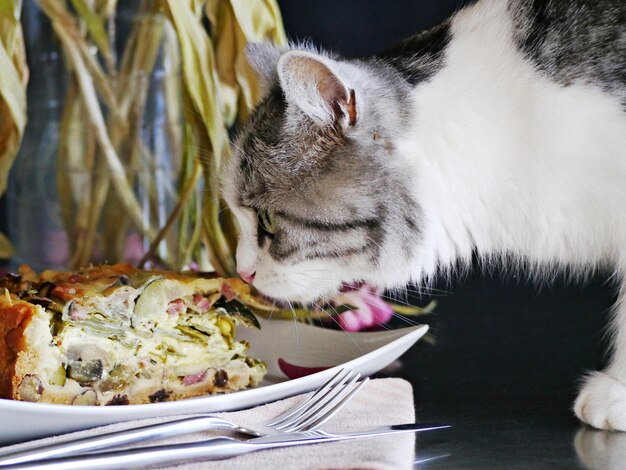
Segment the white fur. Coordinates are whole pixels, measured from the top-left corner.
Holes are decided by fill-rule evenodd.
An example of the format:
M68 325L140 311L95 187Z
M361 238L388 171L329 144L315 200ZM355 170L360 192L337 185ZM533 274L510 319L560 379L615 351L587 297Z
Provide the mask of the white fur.
M453 22L453 41L448 51L447 65L431 82L415 91L415 128L405 143L404 153L416 175L415 196L426 212L425 245L412 270L417 275L431 273L436 265L454 262L458 258L469 260L474 246L481 254L506 253L519 254L539 263L557 263L576 266L613 261L626 240L626 214L619 210L626 202L626 117L618 101L590 86L578 85L563 88L540 76L514 47L506 24L505 3L496 1L479 3L483 8L466 9Z
M626 262L626 116L618 100L589 85L582 84L560 87L537 73L515 48L507 23L506 2L490 0L463 11L452 22L453 40L447 53L445 68L428 83L418 87L414 92L415 125L402 147L402 153L415 175L414 196L424 211L424 243L409 267L413 279L418 281L435 274L438 267L470 260L473 248L484 258L503 255L520 256L539 267L569 266L580 269L609 264L621 276ZM592 376L582 389L575 410L580 419L596 427L626 430L626 307L621 301L615 313L615 343L613 359L606 373ZM402 277L396 266L388 266L390 276Z

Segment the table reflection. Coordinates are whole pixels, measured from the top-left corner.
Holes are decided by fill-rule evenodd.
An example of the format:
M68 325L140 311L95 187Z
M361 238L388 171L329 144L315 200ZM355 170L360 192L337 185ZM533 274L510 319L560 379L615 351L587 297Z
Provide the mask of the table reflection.
M602 431L586 427L581 427L577 433L574 440L574 446L581 463L591 470L621 470L625 468L626 462L626 432Z

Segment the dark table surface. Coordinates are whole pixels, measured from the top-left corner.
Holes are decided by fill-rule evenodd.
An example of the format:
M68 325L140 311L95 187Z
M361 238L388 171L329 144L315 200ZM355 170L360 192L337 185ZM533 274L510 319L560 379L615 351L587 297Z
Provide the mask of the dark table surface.
M601 368L606 360L608 341L606 325L615 296L615 287L600 276L584 282L567 283L560 279L549 285L532 284L516 278L475 274L463 280L436 287L448 291L435 297L438 302L436 314L420 319L429 324L437 343L431 345L421 341L402 357L399 370L381 373L405 378L413 384L418 421L453 424L451 429L418 436L416 450L416 468L476 469L493 468L626 469L626 434L595 431L579 423L571 410L581 378L585 372Z

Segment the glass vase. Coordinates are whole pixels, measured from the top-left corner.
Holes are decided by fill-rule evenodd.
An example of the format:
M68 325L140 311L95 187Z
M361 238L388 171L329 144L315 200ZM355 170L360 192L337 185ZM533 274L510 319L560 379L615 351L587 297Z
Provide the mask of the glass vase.
M62 43L50 19L34 0L24 2L23 20L28 60L31 76L28 89L28 123L21 149L10 176L7 194L7 230L16 251L11 261L12 268L24 262L37 270L49 268L75 268L92 263L125 261L135 263L140 260L177 201L182 135L180 72L175 35L161 15L156 2L120 2L114 16L107 17L104 22L111 47L110 55L104 57L85 31L85 25L77 20L76 24L108 83L98 85L97 78L92 79L97 92L99 110L89 107L75 67L68 60L67 45ZM170 230L153 253L166 264L175 254L175 230ZM114 177L110 159L102 144L103 138L109 141L123 173L122 184ZM98 133L94 111L101 114L106 132L104 137ZM129 211L127 199L132 199L136 212Z

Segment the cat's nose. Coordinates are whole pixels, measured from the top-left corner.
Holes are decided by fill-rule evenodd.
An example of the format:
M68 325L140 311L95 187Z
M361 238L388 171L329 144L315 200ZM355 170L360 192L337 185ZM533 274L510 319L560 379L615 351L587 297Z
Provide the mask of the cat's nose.
M253 282L256 272L251 272L240 270L236 271L244 281L250 284Z

